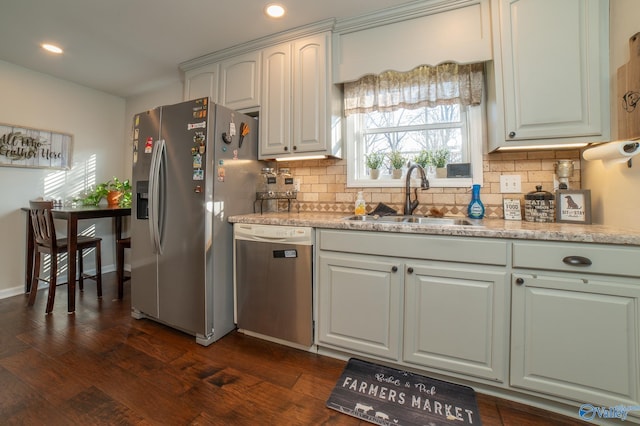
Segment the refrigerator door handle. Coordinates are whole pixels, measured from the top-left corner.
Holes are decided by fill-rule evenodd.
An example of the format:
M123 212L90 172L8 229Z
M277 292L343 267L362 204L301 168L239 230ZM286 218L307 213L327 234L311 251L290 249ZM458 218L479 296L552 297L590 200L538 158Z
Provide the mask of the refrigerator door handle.
M166 153L165 141L161 139L154 144L152 155L149 177L149 222L151 241L154 253L158 254L162 254L162 248L160 230L162 221L160 200L161 194L162 177L164 172L163 167L165 167Z

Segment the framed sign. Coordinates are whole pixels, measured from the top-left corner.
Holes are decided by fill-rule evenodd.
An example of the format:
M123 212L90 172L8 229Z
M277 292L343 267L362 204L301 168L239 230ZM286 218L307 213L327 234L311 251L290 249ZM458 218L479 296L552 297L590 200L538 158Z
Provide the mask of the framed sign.
M556 193L556 221L563 223L570 223L591 224L591 205L590 190L558 190Z
M504 220L522 220L521 205L519 199L507 199L506 197L503 201L504 215Z
M0 124L0 166L6 166L36 168L70 169L73 137L69 134L5 124Z

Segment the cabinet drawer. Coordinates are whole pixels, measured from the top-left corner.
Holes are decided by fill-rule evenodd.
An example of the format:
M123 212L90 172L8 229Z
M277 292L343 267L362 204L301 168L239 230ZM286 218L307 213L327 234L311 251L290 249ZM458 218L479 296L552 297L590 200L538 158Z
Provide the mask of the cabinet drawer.
M321 250L326 250L353 253L357 253L408 258L494 265L506 265L507 259L507 242L495 239L470 238L396 233L328 230L319 231L318 245Z
M634 247L610 246L594 244L588 244L525 242L514 242L513 247L513 267L518 268L525 268L577 272L583 272L593 274L602 274L635 277L640 277L640 248Z

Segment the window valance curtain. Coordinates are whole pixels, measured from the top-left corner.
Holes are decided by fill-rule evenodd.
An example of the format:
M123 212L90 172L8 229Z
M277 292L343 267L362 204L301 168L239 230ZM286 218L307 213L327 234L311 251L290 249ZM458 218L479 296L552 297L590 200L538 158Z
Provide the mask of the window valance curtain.
M445 63L435 66L420 66L408 72L389 71L376 75L367 75L354 82L344 83L344 110L346 115L376 111L392 111L399 108L412 109L445 105L459 104L463 106L480 105L482 97L484 65L482 63L468 64Z

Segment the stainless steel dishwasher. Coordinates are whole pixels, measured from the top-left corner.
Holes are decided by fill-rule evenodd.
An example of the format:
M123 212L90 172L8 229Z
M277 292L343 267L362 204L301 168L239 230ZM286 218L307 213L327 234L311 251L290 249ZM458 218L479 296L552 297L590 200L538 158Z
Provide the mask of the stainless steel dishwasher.
M312 228L271 225L235 224L234 231L236 323L240 332L306 349L313 345L313 311L312 270L314 236Z

